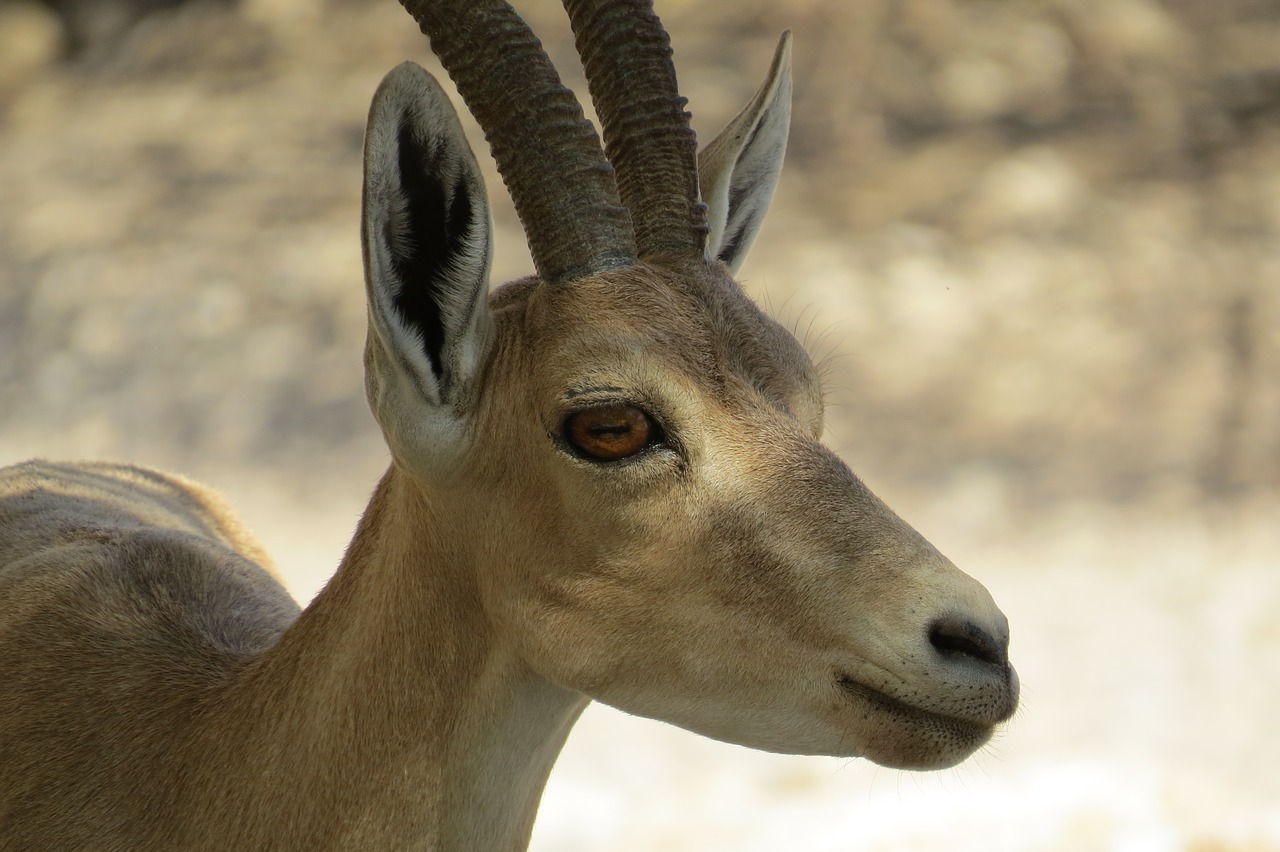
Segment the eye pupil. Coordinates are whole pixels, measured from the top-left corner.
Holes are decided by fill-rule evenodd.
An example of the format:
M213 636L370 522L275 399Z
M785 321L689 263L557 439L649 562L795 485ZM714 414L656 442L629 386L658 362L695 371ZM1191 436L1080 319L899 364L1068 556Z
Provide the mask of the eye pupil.
M589 458L605 461L619 460L637 454L651 443L655 430L652 420L644 411L635 406L618 404L586 409L572 414L567 418L564 431L567 441L578 451Z

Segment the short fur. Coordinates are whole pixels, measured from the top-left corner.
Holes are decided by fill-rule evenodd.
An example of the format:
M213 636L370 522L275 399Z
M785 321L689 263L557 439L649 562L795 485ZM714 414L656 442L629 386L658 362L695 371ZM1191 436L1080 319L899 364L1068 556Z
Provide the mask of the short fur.
M175 477L125 466L34 462L0 471L0 842L4 850L519 850L526 846L545 779L573 723L590 698L726 740L773 751L865 756L889 766L949 766L976 750L1015 709L1018 683L1006 657L1007 625L988 595L891 512L821 443L822 393L803 348L745 296L719 260L678 254L553 285L528 277L487 297L490 229L480 173L444 94L417 66L393 70L375 96L367 137L364 236L369 313L366 373L369 401L394 457L333 580L301 613L267 569L264 556L210 492ZM729 224L759 217L773 180L734 180L735 163L766 174L781 161L776 96L746 111L754 130L735 143L710 214ZM600 463L574 450L564 424L578 412L599 405L639 407L653 423L653 440L631 458ZM754 230L732 225L735 260Z

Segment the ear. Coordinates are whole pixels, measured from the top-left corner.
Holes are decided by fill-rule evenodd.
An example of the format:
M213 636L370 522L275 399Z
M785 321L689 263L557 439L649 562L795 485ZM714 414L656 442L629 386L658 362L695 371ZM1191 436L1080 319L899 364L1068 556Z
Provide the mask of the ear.
M452 104L434 79L418 65L406 62L386 76L374 97L366 133L362 231L369 313L369 331L366 349L366 386L370 404L395 454L450 454L465 434L461 425L474 402L477 373L488 346L490 327L487 296L492 234L487 197L479 169Z
M700 191L708 209L709 224L708 255L721 259L733 273L739 268L759 229L776 185L784 157L790 123L792 82L791 75L791 34L788 30L782 35L765 82L748 106L698 155Z

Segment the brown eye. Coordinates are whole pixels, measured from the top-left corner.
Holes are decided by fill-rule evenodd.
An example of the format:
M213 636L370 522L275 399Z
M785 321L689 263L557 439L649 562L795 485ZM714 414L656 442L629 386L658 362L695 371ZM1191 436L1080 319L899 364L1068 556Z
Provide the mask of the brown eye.
M564 429L565 437L574 448L589 458L604 461L613 461L633 456L649 445L656 436L657 429L651 419L643 410L631 405L619 404L585 409L570 415L566 420Z

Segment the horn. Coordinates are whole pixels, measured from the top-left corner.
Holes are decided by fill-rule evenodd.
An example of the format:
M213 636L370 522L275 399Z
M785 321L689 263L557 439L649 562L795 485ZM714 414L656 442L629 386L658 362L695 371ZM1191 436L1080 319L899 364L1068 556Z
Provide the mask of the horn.
M555 283L634 264L637 254L630 216L620 202L613 169L602 150L598 136L572 92L564 86L538 39L509 4L501 0L400 0L422 30L486 136L499 171L510 192L527 237L537 272L544 281Z
M687 101L679 95L669 38L649 0L564 0L588 82L589 90L602 126L606 155L616 169L620 198L632 215L640 258L671 252L703 255L709 229L705 206L700 200L697 172L697 143L685 107Z

